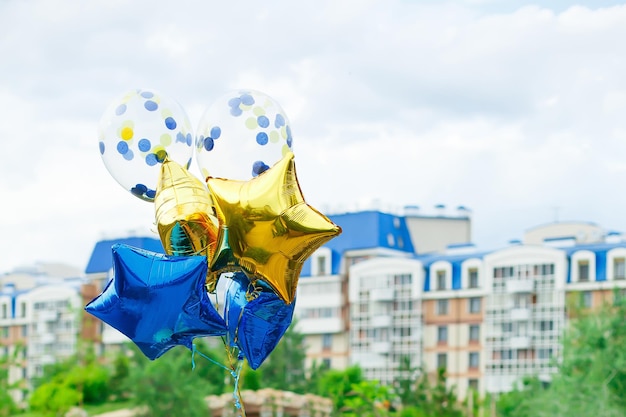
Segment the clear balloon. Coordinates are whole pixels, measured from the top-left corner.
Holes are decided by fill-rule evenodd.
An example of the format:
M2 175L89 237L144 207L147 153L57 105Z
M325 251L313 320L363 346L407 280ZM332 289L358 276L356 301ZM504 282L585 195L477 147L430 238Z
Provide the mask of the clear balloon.
M284 111L276 101L262 92L251 90L237 90L226 94L217 99L205 112L201 119L196 132L196 160L204 178L209 176L240 180L247 180L258 175L271 167L290 151L292 151L292 135L289 121Z
M175 101L154 90L141 90L137 89L129 92L111 104L101 118L99 128L99 144L101 156L108 171L122 187L141 199L150 202L154 201L157 183L162 163L166 157L188 168L193 156L193 136L191 124L183 108Z

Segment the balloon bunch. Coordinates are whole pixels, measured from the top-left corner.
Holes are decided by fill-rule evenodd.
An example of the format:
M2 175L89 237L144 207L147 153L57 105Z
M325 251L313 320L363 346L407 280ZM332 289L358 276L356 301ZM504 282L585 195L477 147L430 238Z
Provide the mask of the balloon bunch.
M103 115L99 128L100 152L106 168L116 181L133 195L155 205L155 223L166 254L160 254L120 244L112 246L114 276L100 295L86 305L86 310L129 337L153 361L178 344L193 349L193 338L208 336L222 336L229 349L236 349L239 361L245 358L253 369L258 368L279 342L292 320L298 280L304 261L319 247L342 231L338 226L305 202L297 179L290 124L283 110L272 98L258 91L237 91L226 94L214 102L203 115L194 138L188 117L178 103L153 90L133 90L112 104ZM217 294L219 280L227 280L223 306L211 301L210 294ZM205 182L188 172L194 155Z

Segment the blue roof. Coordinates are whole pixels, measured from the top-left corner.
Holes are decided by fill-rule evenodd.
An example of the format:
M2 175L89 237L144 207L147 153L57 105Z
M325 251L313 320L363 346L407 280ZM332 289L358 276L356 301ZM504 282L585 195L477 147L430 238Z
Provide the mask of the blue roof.
M350 250L381 248L387 248L410 253L414 252L412 241L404 217L375 211L362 211L362 212L328 215L329 219L342 228L342 233L328 242L323 246L331 249L332 257L332 274L338 274L341 260L345 251ZM301 271L301 276L311 276L310 260L306 260Z
M155 238L147 237L131 237L129 238L123 238L108 240L103 240L96 243L85 271L86 274L108 272L112 266L112 245L119 243L159 253L165 253L160 240Z
M571 278L572 268L577 266L571 264L571 258L574 253L585 250L588 251L593 252L595 256L595 281L606 281L607 279L606 263L607 259L607 252L612 249L619 248L626 248L626 242L619 242L617 243L602 243L579 245L570 247L562 248L566 253L568 260L567 283L571 283Z
M424 286L423 290L426 292L430 291L430 266L434 263L440 261L445 261L450 263L452 268L452 289L455 290L461 289L462 284L461 279L462 274L461 267L463 262L469 259L482 259L484 255L485 255L491 252L477 252L473 253L448 255L442 254L426 254L428 255L415 256L415 258L421 261L424 266L425 271L424 282Z

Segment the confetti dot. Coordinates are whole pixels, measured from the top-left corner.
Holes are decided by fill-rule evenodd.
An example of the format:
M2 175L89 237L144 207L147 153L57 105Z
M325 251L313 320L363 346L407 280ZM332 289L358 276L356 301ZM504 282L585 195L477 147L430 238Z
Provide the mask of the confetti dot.
M158 104L155 102L151 100L149 100L144 103L144 107L149 111L154 111L158 109Z
M208 137L204 139L204 141L203 146L206 151L210 151L212 150L214 146L214 142L213 138L209 137Z
M270 142L275 143L277 143L279 140L279 133L275 130L274 130L269 133Z
M280 114L277 114L275 119L274 126L277 128L279 128L285 125L285 121L284 117Z
M280 129L280 133L283 139L287 139L288 136L286 127L284 126Z
M231 115L236 117L240 116L243 112L239 107L233 107L232 109L231 107L230 113Z
M254 104L255 102L255 101L252 95L248 94L244 94L240 96L241 102L241 103L247 106L250 106Z
M267 165L262 161L254 161L252 169L252 173L253 177L255 177L266 171L270 167Z
M160 149L155 152L157 159L158 162L161 163L166 159L167 155L167 151L164 149Z
M152 92L148 91L144 91L139 94L144 98L148 99L154 97L154 94Z
M256 129L258 126L257 119L253 117L251 117L245 120L245 126L249 129Z
M119 116L125 113L125 112L127 108L126 104L120 104L117 108L116 107L115 114Z
M268 118L266 116L262 115L257 118L257 122L259 126L263 128L267 128L268 127L270 122Z
M153 153L149 153L151 154L146 155L145 161L148 166L153 166L157 164L158 163L157 156Z
M176 142L186 143L186 139L185 135L181 132L178 132L176 135Z
M152 200L155 198L156 194L156 190L150 189L148 189L145 193L146 197L147 197Z
M105 146L104 142L100 141L99 144L99 148L101 155L103 155L105 151Z
M121 138L125 140L129 140L133 138L134 133L133 129L130 127L123 127L121 131Z
M214 139L218 139L221 135L221 128L217 126L213 126L215 127L212 127L210 133L210 137Z
M259 132L256 136L256 140L258 144L262 145L266 145L268 142L268 135L264 132Z
M117 152L123 155L127 153L129 149L127 142L123 141L119 141L117 145Z
M172 117L167 117L165 120L165 124L168 129L173 130L177 127L177 124L174 118Z
M193 137L192 137L191 133L187 133L186 138L186 142L187 146L192 146L193 141Z
M124 159L129 161L133 159L134 158L134 154L132 150L129 149L126 153L123 154Z
M256 116L260 116L265 114L265 109L264 111L263 107L257 106L253 108L253 114Z
M160 144L164 147L165 147L169 146L172 142L172 138L170 134L165 133L160 136Z
M130 192L135 195L140 197L144 195L148 190L148 188L143 184L137 184L132 188L131 188Z
M234 97L236 98L232 98L228 101L228 105L232 108L238 108L241 103L241 99L238 97Z
M138 147L140 151L145 152L149 151L151 147L151 144L149 140L145 138L142 138L138 143Z

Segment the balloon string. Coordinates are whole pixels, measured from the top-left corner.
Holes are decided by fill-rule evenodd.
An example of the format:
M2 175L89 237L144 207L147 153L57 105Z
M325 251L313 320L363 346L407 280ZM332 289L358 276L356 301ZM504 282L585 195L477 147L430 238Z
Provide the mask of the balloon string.
M195 359L195 353L206 359L212 363L217 365L229 372L234 381L233 398L235 407L240 413L237 417L246 417L245 408L241 399L240 384L240 378L243 365L243 360L238 358L237 361L237 367L234 366L232 353L227 348L227 355L231 368L225 366L199 351L197 349L196 345L192 343L192 354L191 358L192 366L192 370L194 370L196 366Z
M197 354L201 356L211 362L219 366L232 374L232 370L231 369L216 361L208 356L197 350L196 344L192 344L192 354L191 358L192 366L192 370L194 370L196 365L195 362L195 354Z

